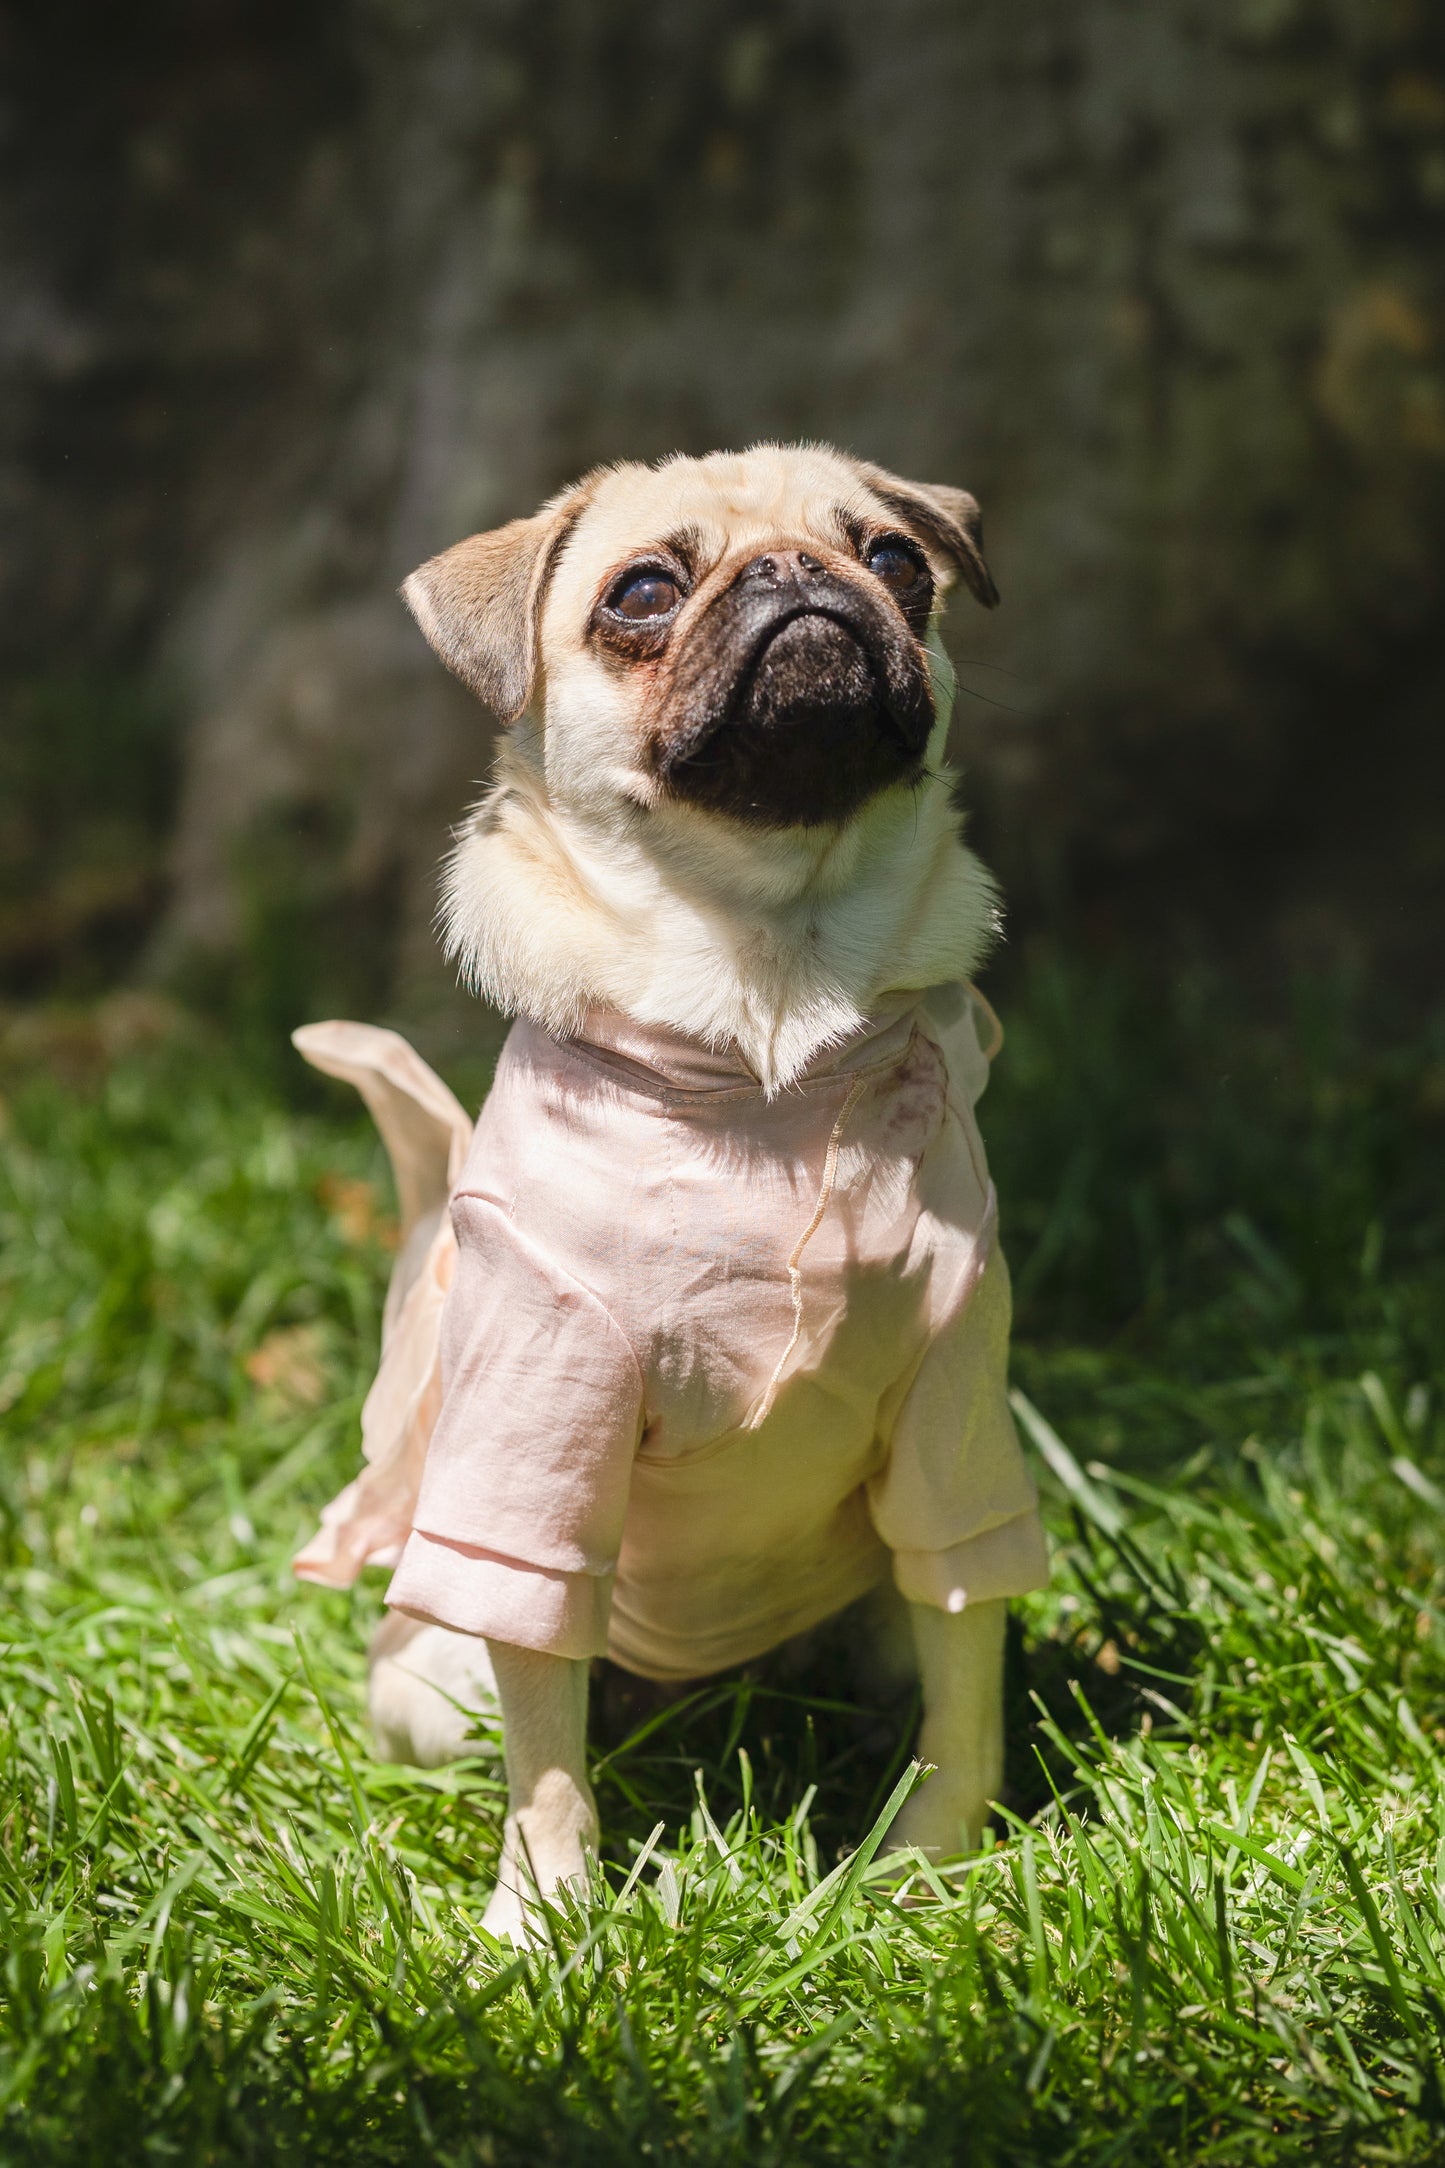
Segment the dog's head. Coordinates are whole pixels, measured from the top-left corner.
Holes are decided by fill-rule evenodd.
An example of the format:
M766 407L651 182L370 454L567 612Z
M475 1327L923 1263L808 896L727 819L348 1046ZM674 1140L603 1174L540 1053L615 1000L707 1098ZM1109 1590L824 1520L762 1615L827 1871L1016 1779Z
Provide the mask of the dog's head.
M925 641L938 600L959 577L985 607L998 599L982 554L978 505L963 490L912 483L826 448L764 445L746 452L598 470L531 517L460 543L414 572L403 591L422 629L447 665L508 722L535 708L549 787L566 803L620 796L642 806L684 805L764 828L836 826L887 789L918 781L936 717Z

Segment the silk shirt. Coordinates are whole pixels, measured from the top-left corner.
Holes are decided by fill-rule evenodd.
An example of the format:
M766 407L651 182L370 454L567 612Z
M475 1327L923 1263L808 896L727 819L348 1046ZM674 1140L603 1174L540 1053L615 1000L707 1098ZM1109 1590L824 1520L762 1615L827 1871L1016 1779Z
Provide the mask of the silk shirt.
M574 1658L606 1652L635 1673L688 1679L749 1659L834 1612L891 1573L906 1598L949 1610L1041 1586L1048 1566L1035 1495L1007 1404L1008 1282L974 1105L988 1072L971 988L895 997L856 1036L818 1056L795 1084L769 1098L737 1054L602 1012L560 1043L524 1020L514 1025L449 1202L393 1318L394 1376L385 1410L386 1355L373 1396L369 1470L335 1505L296 1566L309 1577L344 1586L366 1558L400 1558L386 1601L452 1628Z

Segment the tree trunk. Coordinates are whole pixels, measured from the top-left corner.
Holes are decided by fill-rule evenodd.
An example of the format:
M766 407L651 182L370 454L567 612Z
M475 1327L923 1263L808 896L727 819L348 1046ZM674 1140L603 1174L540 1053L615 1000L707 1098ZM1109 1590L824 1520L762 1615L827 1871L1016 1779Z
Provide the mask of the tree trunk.
M1410 949L1380 895L1439 875L1439 733L1418 726L1441 675L1445 35L1433 10L1375 0L895 0L712 0L643 12L595 0L353 1L330 9L140 8L148 31L60 67L98 18L78 8L11 21L26 188L11 190L6 253L20 300L8 358L4 595L12 675L30 679L57 647L169 676L185 723L184 774L161 951L253 977L278 1011L341 1000L420 1011L444 999L430 932L438 856L488 764L489 719L433 662L394 595L412 565L467 532L520 514L594 461L811 435L980 496L1004 606L993 620L957 604L961 753L1022 924L1070 911L1139 941L1182 914L1229 940L1261 918L1291 955Z

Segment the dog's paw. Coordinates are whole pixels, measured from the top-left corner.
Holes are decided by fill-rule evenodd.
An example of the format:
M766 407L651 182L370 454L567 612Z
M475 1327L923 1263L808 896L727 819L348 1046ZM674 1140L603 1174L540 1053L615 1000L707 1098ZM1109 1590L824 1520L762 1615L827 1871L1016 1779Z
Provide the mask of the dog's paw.
M517 1947L545 1947L553 1938L553 1926L544 1913L543 1904L558 1904L566 1898L586 1895L598 1841L596 1815L590 1792L579 1788L561 1772L550 1772L531 1807L506 1817L498 1876L481 1923L488 1933L511 1940Z
M520 1889L508 1877L516 1872L504 1860L501 1877L493 1889L480 1922L485 1932L503 1942L510 1941L518 1951L548 1949L556 1940L556 1919L549 1919L543 1906L558 1904L567 1894L580 1894L585 1887L585 1868L572 1877L560 1878L539 1896L529 1876L517 1878L525 1884Z
M538 1946L546 1938L540 1931L535 1910L529 1912L518 1892L500 1881L493 1888L482 1918L482 1930L500 1942L510 1942L519 1950Z

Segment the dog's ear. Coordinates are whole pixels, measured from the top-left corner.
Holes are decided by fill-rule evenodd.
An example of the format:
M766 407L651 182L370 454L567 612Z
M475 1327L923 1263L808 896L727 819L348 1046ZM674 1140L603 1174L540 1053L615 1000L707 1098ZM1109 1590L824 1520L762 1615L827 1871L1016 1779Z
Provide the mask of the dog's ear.
M530 701L536 672L537 630L542 602L555 564L587 501L588 490L581 483L550 502L539 514L471 537L424 563L403 583L401 593L425 637L449 669L485 701L505 724L516 720Z
M859 462L859 471L866 485L901 521L913 528L951 562L975 598L986 608L996 607L1000 597L983 555L981 513L976 499L966 491L947 485L925 485L906 480L875 466Z

